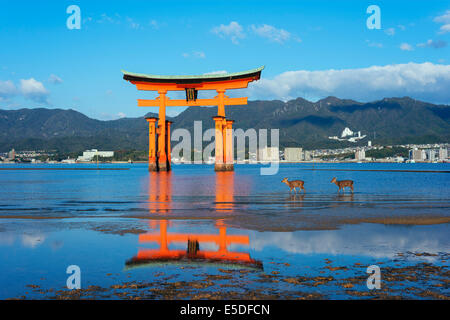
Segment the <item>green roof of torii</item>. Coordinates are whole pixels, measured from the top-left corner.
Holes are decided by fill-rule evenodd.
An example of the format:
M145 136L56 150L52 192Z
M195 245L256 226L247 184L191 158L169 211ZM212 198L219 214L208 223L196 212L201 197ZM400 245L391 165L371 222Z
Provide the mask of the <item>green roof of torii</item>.
M203 82L221 81L237 79L250 77L255 76L259 79L261 71L264 69L264 65L258 68L240 72L232 73L218 73L198 75L175 75L171 76L163 75L153 75L147 74L133 73L122 70L123 75L124 74L123 78L127 80L149 82L173 82L182 83Z

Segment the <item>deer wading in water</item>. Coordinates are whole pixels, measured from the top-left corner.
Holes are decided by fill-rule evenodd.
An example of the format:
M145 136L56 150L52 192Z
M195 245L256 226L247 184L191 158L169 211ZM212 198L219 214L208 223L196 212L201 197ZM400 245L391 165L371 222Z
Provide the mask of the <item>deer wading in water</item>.
M348 187L352 190L352 194L354 189L353 187L353 183L355 183L351 180L344 180L338 181L335 176L331 181L331 183L334 183L339 187L338 192L339 193L341 189L345 192L344 188L347 187Z
M304 181L300 180L298 180L288 181L288 178L284 178L281 182L286 184L290 189L290 193L291 193L293 188L294 190L294 192L298 193L297 192L295 188L299 188L299 190L302 189L305 194L306 191L304 187Z

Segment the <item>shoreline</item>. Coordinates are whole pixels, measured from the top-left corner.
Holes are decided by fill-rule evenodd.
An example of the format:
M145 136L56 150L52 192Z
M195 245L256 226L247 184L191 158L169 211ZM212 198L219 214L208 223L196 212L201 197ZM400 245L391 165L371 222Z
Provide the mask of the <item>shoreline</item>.
M449 162L413 162L415 163L407 162L383 161L366 161L362 162L350 161L306 161L294 162L280 161L278 162L274 162L272 163L285 164L350 164L374 164L378 163L391 164L450 164ZM39 163L27 162L1 162L0 160L0 165L51 165L55 164L60 165L96 165L98 162L73 162L69 163L61 162L43 162ZM97 164L147 164L149 161L135 161L131 162L125 161L113 161L109 162L100 162ZM201 163L187 162L171 162L175 165L181 164L186 165L214 165L214 163L205 162ZM256 162L248 163L250 162L238 163L234 162L233 165L267 165L273 162Z

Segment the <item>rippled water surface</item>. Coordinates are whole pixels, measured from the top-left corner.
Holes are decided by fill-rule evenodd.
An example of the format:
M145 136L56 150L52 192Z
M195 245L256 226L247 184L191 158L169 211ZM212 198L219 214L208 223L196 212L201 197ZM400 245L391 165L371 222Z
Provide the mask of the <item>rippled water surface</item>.
M233 298L250 291L267 297L292 298L318 293L324 298L350 298L376 294L365 286L366 266L376 263L393 274L392 268L407 268L411 266L431 266L425 278L409 280L414 288L407 297L437 298L421 295L420 290L427 290L448 298L448 272L450 197L450 173L339 171L312 170L312 164L281 164L278 174L269 176L260 175L260 165L236 165L233 173L215 173L211 165L174 165L171 173L148 173L146 165L115 165L130 169L117 171L45 170L28 171L0 170L0 298L45 298L55 296L55 291L65 288L67 265L79 265L82 271L82 289L93 285L111 289L102 298L124 298L113 287L128 282L146 282L148 287L161 288L174 284L174 290L161 292L154 290L148 298L208 298L208 291L228 292ZM450 170L449 164L315 164L314 169L435 170ZM330 183L331 178L355 180L355 193L337 194L337 186ZM290 194L287 186L280 181L284 178L305 180L306 194ZM393 279L386 294L399 294L402 281ZM183 285L196 290L180 296L176 288ZM137 290L134 295L141 295L144 290ZM349 280L353 286L344 286ZM320 277L333 277L325 281Z

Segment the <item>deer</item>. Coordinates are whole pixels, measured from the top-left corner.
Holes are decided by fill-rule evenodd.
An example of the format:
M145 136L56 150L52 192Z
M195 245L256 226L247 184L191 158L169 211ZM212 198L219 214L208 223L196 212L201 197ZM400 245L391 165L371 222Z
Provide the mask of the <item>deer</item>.
M342 189L345 194L345 192L344 188L347 187L349 187L352 191L353 194L353 183L355 183L351 180L344 180L338 181L335 176L331 181L331 183L334 183L339 187L338 192L339 193L341 189Z
M300 180L295 180L289 181L288 178L284 178L281 182L286 184L290 189L290 193L292 192L292 188L297 194L297 192L295 188L298 188L303 190L303 193L306 193L306 191L304 187L304 181Z

